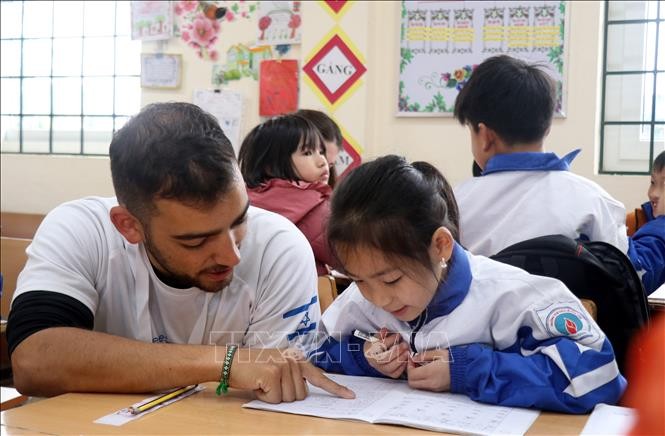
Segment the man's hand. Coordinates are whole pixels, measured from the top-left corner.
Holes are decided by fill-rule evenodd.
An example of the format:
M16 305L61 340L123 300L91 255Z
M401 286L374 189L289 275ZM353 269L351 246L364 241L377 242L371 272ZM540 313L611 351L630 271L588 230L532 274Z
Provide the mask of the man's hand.
M277 349L245 349L237 349L231 368L230 387L254 391L258 399L270 403L290 402L303 399L308 395L307 382L341 398L351 399L355 398L355 393L349 389L336 383L324 375L323 371L306 361Z

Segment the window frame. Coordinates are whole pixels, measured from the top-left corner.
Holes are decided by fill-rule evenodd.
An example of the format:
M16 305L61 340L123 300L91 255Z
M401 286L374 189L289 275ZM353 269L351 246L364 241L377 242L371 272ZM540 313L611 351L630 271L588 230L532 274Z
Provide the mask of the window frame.
M656 105L658 74L665 75L665 70L658 70L658 63L659 32L665 29L661 29L661 25L665 25L665 19L661 18L661 7L665 7L662 1L656 1L656 18L609 20L610 0L605 0L604 16L603 55L601 90L602 94L601 101L600 139L599 174L638 175L647 175L651 174L654 157L656 126L665 125L665 121L656 121L657 109ZM607 71L608 45L609 26L615 25L638 24L649 24L656 23L654 64L652 70L629 70ZM644 78L649 74L653 74L653 86L651 98L651 119L647 121L606 121L606 115L605 111L607 80L608 76L633 75L640 75ZM626 171L612 170L604 168L605 146L605 127L610 125L625 126L635 125L650 127L648 171Z
M18 79L18 113L0 113L3 118L10 117L18 119L18 150L1 150L2 154L23 155L90 156L108 156L108 149L104 152L86 151L86 145L93 145L86 142L86 133L99 132L105 136L109 133L113 136L118 126L118 119L127 119L134 114L128 113L119 113L117 103L118 79L135 78L139 84L138 88L140 93L140 74L118 74L119 61L118 50L119 40L126 38L131 40L131 31L129 27L126 32L118 32L118 13L122 12L118 6L119 0L113 1L113 34L93 35L86 31L85 22L85 8L91 1L81 1L81 36L55 36L55 9L57 0L51 0L51 26L50 35L40 36L25 36L25 28L26 0L16 0L20 5L21 35L1 38L2 41L19 41L20 62L18 75L3 75L1 79ZM102 74L86 74L84 67L86 56L86 40L105 38L112 39L113 49L113 71ZM56 41L62 41L79 37L81 41L80 71L78 75L66 74L54 74L54 53ZM85 106L86 94L94 91L85 90L86 79L97 78L112 79L111 113L86 113ZM80 80L80 107L78 113L55 113L54 108L54 79L76 79ZM26 41L50 41L50 63L48 75L24 75L24 53ZM48 80L50 96L48 113L26 113L24 101L24 80L36 78ZM49 119L49 128L44 130L44 135L48 130L48 151L26 151L25 129L25 119L32 117L43 117ZM54 150L54 132L65 132L54 128L54 118L63 119L77 119L79 123L78 135L74 129L66 132L72 132L71 149L78 148L78 151L62 151ZM111 131L109 132L86 128L86 122L94 118L111 120ZM140 55L136 60L137 66L140 66Z

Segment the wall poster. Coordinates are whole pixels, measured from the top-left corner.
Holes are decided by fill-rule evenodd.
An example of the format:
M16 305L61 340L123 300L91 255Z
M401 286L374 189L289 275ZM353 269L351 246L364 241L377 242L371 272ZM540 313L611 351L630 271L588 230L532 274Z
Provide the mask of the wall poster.
M452 116L456 96L472 74L474 68L486 58L500 54L505 54L531 62L540 63L556 81L558 96L556 116L565 116L565 111L566 1L545 1L521 1L402 1L401 16L398 116Z
M259 82L259 115L262 117L268 117L281 115L287 113L296 111L298 104L298 60L265 60L260 63Z
M136 0L131 2L131 38L143 40L160 40L169 39L173 33L173 7L169 1L150 1Z

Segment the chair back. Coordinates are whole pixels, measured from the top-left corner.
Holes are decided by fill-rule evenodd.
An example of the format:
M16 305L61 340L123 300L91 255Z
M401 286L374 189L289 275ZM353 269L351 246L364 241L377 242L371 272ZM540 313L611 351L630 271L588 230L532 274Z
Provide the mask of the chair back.
M44 215L40 214L33 214L9 212L2 212L0 216L0 235L9 237L18 238L33 239L37 229L44 218Z
M627 234L630 238L640 227L648 221L648 219L643 209L640 207L626 214L626 220Z
M0 271L3 277L3 283L2 296L0 306L0 312L3 319L7 318L13 294L16 288L17 277L25 265L27 258L26 249L33 240L30 239L3 237L0 237Z
M337 289L335 280L332 275L323 275L318 277L318 296L321 312L322 313L329 307L337 296Z

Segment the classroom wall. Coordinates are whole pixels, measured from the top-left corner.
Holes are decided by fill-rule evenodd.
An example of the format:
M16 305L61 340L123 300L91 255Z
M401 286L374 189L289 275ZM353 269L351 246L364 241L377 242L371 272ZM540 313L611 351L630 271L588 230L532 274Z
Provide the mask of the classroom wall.
M338 22L365 58L367 69L361 87L333 114L364 148L363 157L367 159L389 153L402 154L413 160L428 160L437 166L455 184L470 176L472 160L467 130L450 118L396 118L399 24L399 2L355 2ZM573 171L595 181L630 208L645 201L649 176L596 175L598 155L601 52L602 2L569 2L569 19L567 117L555 120L546 144L547 149L561 155L575 148L582 148L583 152L573 163ZM99 157L39 156L3 154L1 160L0 209L8 211L44 214L61 202L87 195L113 195L108 159ZM143 105L157 101L190 100L195 88L210 88L211 62L198 59L193 51L173 38L168 43L144 42L143 52L181 53L183 57L183 86L176 91L144 90L141 101ZM295 47L284 57L303 60L336 22L317 2L303 2L303 44ZM228 86L245 94L242 133L246 132L258 122L258 83L247 77ZM231 44L248 42L255 38L254 21L246 20L223 24L218 47L223 54ZM325 107L301 78L300 106L321 109Z

